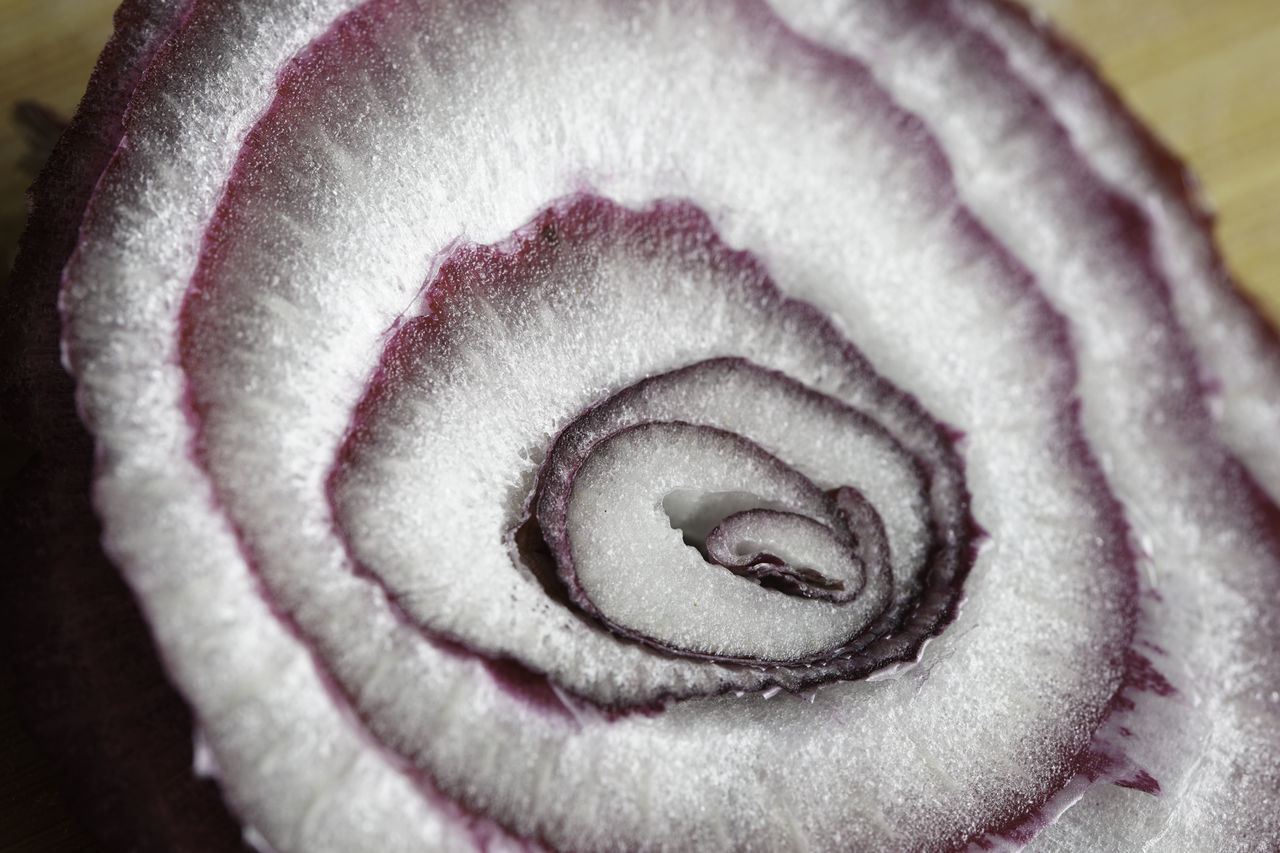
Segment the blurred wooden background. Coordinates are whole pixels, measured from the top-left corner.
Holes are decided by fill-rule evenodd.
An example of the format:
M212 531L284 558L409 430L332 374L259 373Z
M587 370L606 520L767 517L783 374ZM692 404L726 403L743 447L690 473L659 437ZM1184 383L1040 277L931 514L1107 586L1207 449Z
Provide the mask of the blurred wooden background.
M1218 236L1233 271L1280 326L1280 0L1129 0L1023 0L1041 10L1097 60L1103 72L1130 104L1197 172L1219 212ZM27 146L10 119L16 101L32 98L67 116L73 112L99 50L111 32L110 16L117 0L0 0L0 265L7 276L24 218L23 192L32 177L18 166ZM0 669L0 853L93 850L92 841L66 809L39 749L24 734L11 701L8 672Z

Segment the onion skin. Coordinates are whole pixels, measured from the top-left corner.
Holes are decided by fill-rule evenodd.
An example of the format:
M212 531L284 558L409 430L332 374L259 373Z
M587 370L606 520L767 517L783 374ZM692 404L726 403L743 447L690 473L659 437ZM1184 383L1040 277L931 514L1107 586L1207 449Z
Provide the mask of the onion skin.
M5 489L0 508L0 538L10 559L0 577L0 606L25 722L51 756L71 805L85 818L106 850L248 850L214 783L191 773L191 712L169 683L133 595L101 549L101 529L89 499L94 445L75 408L73 383L60 364L60 322L54 298L62 268L74 248L78 226L98 176L113 154L122 134L121 115L145 67L185 16L187 4L130 2L116 12L116 33L100 58L80 108L29 193L30 216L5 296L0 339L5 346L2 375L6 414L32 450L32 457Z
M74 667L116 669L117 662L129 658L152 660L155 653L135 626L126 650L119 653L100 639L117 634L116 624L140 625L132 601L96 545L99 535L87 498L93 448L71 406L72 384L57 366L57 321L48 299L34 295L54 288L63 262L72 249L82 201L58 208L44 207L49 217L41 224L39 203L30 235L58 234L62 243L44 236L28 236L14 281L31 282L31 293L18 294L17 303L37 312L14 321L24 360L15 374L23 385L25 433L38 440L37 460L11 498L16 508L6 513L6 522L23 526L27 544L16 547L26 565L44 569L12 572L17 592L7 600L56 600L45 616L37 608L9 619L25 637L53 636L58 622L71 626L62 642L74 651L38 651L31 655L33 672L62 654L77 662ZM156 849L232 849L240 845L234 825L207 782L199 784L181 771L191 764L183 752L190 724L181 703L162 687L162 670L155 668L141 674L137 685L109 679L110 697L87 700L86 706L116 709L136 703L147 706L122 715L133 722L53 721L51 729L103 726L106 731L137 734L137 745L103 748L109 755L83 763L102 763L105 779L122 768L116 752L145 754L137 779L121 784L130 793L105 808L112 813L105 821L131 824L126 828L105 830L123 848L133 836ZM81 113L71 136L62 143L35 192L35 198L76 198L87 199L94 177L112 152L119 131L86 129L97 122L110 128L131 87L131 74L147 63L147 47L137 46L133 54L123 46L119 57L105 58L98 75L101 88L114 90L85 102L108 105L97 118ZM96 614L112 613L98 634L81 638L76 598L99 583L108 588L93 596ZM1140 658L1129 660L1130 689L1160 694L1173 689ZM170 720L167 747L156 750L152 713ZM1018 840L1036 819L1032 814L995 831ZM1157 782L1140 771L1116 784L1152 791ZM157 713L138 699L163 690L166 697ZM121 818L117 803L127 801L138 816ZM122 26L135 33L130 11L122 14ZM1087 776L1092 758L1085 756L1080 763ZM188 783L171 788L171 778L185 778ZM152 759L165 762L158 771L149 765ZM86 797L96 800L106 795L97 790ZM1126 699L1121 694L1115 704L1120 711ZM91 736L87 739L111 743L109 738Z

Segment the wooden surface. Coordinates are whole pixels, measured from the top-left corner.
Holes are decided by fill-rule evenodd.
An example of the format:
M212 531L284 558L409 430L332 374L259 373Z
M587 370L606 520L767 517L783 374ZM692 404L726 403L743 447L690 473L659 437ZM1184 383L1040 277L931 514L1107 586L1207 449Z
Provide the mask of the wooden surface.
M1097 60L1103 72L1130 104L1196 171L1219 212L1218 236L1232 270L1280 326L1280 0L1025 0L1045 13ZM4 113L0 137L0 264L7 273L24 216L22 194L31 177L18 166L26 145L8 119L18 99L35 99L68 116L73 111L97 54L111 31L110 16L116 0L0 0L0 108ZM7 671L0 676L0 852L93 850L89 839L62 803L49 770L37 747L24 735L11 702Z

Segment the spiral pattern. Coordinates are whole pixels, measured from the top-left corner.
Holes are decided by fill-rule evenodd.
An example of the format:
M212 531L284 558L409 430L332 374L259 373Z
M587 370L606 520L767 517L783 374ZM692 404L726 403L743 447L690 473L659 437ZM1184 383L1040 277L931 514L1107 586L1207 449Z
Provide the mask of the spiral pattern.
M1132 849L1135 843L1264 850L1280 830L1260 809L1278 781L1280 528L1272 501L1276 407L1211 418L1197 357L1239 398L1228 368L1275 347L1255 325L1225 344L1217 329L1239 313L1185 204L1159 177L1123 114L1090 105L1092 77L1061 106L1047 93L1076 67L1001 5L928 3L523 3L402 0L196 3L138 85L117 155L98 183L64 287L65 348L100 455L95 495L110 552L142 600L172 675L197 713L208 765L244 822L274 850L409 850L542 845L559 849L952 849L999 838L1060 849ZM1280 387L1264 367L1255 394Z
M404 605L410 620L494 656L516 659L576 694L613 705L650 704L663 697L816 683L908 659L951 613L972 547L961 466L944 431L910 397L890 387L814 308L783 298L753 258L720 244L706 218L688 205L661 204L640 215L595 198L581 198L542 215L505 250L456 248L430 285L420 317L404 322L389 344L328 480L335 518L358 565L384 580L398 603L420 584L423 552L468 572L469 583L425 608ZM530 655L530 639L553 631L530 625L490 640L480 613L509 588L514 567L539 614L614 674L606 684L584 676L564 647ZM673 664L659 677L652 656L581 624L562 608L545 611L544 594L628 637L667 651L756 665L739 671ZM829 373L851 405L758 365L779 360ZM503 516L476 526L475 507L490 503L497 483L515 477ZM191 352L208 351L195 337L217 332L192 312ZM637 376L646 377L602 401L590 395ZM635 362L621 369L608 357L629 349ZM670 371L673 348L693 364ZM438 529L445 518L457 539L443 541ZM512 412L505 436L492 417ZM197 354L188 360L188 376L200 376ZM471 470L462 484L447 472ZM661 335L671 346L647 347Z

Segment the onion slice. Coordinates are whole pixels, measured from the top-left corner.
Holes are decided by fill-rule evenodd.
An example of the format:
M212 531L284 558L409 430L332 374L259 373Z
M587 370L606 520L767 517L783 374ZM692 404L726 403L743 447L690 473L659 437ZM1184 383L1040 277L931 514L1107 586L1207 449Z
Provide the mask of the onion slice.
M253 842L271 850L604 849L947 849L1008 843L1055 850L1265 849L1280 842L1280 821L1266 805L1280 784L1280 481L1271 437L1280 421L1278 347L1229 291L1198 218L1129 120L1066 50L998 2L837 2L481 3L441 0L196 0L147 32L97 145L112 152L78 182L84 205L54 224L65 247L43 272L30 260L33 300L61 274L62 348L97 455L93 491L106 553L127 579L200 732L202 762ZM1230 402L1216 420L1201 381L1220 375Z

